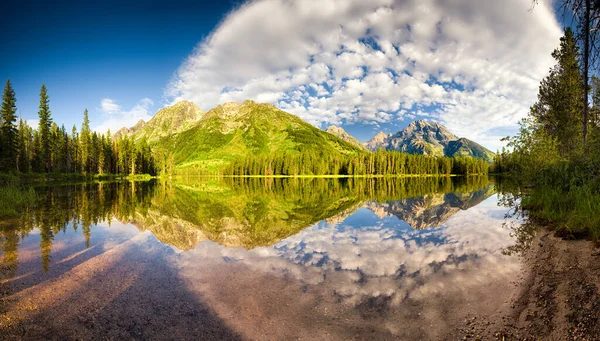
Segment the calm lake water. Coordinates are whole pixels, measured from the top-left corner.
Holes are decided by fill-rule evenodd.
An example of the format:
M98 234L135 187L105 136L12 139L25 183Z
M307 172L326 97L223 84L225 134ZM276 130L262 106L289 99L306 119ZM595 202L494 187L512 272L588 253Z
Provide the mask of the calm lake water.
M491 314L510 299L521 264L518 257L506 252L515 248L514 227L521 222L506 216L510 209L503 204L510 195L499 193L495 179L484 177L465 178L357 179L195 179L177 182L128 182L37 187L43 201L36 207L25 210L20 218L0 221L1 271L0 332L17 337L67 339L211 339L302 340L396 339L411 340L444 339L451 336L466 318Z

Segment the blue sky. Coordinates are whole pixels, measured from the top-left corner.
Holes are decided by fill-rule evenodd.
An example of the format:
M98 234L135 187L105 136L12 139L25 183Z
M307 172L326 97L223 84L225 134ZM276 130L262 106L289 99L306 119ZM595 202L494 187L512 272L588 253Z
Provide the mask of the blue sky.
M25 119L36 119L40 85L45 82L49 90L54 121L69 127L80 124L83 109L89 108L92 127L100 131L132 125L139 119L147 120L161 107L182 99L193 101L205 111L223 102L248 99L272 103L320 127L338 124L364 142L379 131L395 132L417 118L440 121L458 135L473 139L492 149L500 148L499 138L516 131L517 123L535 100L538 83L552 64L550 53L557 45L561 30L552 7L543 0L533 13L527 12L531 0L481 1L408 0L404 1L376 0L366 2L358 0L261 0L248 3L237 1L106 1L91 3L64 1L55 4L30 2L6 4L0 18L0 79L10 78L17 94L18 113Z
M212 30L236 3L229 1L217 1L210 3L177 0L173 1L64 1L50 2L14 1L3 5L0 22L1 45L0 62L0 78L3 82L10 77L17 95L18 114L27 119L36 119L39 102L39 92L42 82L48 87L51 103L52 116L57 123L64 124L70 129L73 124L79 125L85 108L89 110L93 126L100 124L104 118L100 108L102 98L111 98L124 108L132 108L141 98L151 98L154 103L152 110L161 108L163 101L163 92L169 80L184 58L191 53L195 45Z

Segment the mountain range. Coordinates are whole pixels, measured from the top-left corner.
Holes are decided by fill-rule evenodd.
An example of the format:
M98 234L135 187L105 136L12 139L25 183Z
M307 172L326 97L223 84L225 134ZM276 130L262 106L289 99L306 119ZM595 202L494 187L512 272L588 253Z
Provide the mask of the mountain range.
M160 110L147 122L140 120L135 126L118 130L113 137L129 136L135 139L146 139L156 151L172 155L175 164L179 167L195 166L210 169L216 169L235 158L250 155L266 155L291 151L306 151L311 150L335 154L352 155L370 150L375 151L381 149L436 156L472 156L491 161L494 155L491 151L471 140L457 137L440 123L421 120L412 122L404 129L394 134L386 134L381 132L364 144L339 127L331 126L322 130L270 104L263 104L248 100L241 103L225 103L205 112L191 102L182 101Z
M417 120L412 122L404 129L394 134L387 134L380 132L365 144L369 150L375 151L381 148L387 150L395 150L413 154L454 157L459 156L471 156L481 158L491 162L495 153L473 141L466 138L460 138L451 132L444 126L440 123L421 120Z

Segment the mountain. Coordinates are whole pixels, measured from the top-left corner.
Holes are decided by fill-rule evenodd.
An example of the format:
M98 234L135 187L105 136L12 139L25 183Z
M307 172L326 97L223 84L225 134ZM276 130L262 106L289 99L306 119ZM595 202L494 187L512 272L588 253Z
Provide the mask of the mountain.
M418 197L392 201L381 203L377 201L371 201L364 204L365 207L369 209L379 217L391 216L395 216L409 224L412 228L420 230L433 227L437 228L446 223L448 219L460 211L465 210L477 205L495 193L493 185L489 185L476 191L460 193L456 192L444 193L433 193Z
M146 125L145 121L143 120L139 120L134 126L130 128L124 127L120 129L116 132L113 134L113 138L117 139L121 136L129 136L134 134Z
M460 139L453 141L449 143L446 149L446 154L453 156L472 156L484 159L490 162L493 162L494 153L488 149L473 141L465 138L460 138Z
M490 162L493 160L494 153L475 142L465 138L460 138L451 132L444 126L436 122L432 122L421 120L410 122L409 126L395 134L386 134L381 132L364 144L368 149L374 151L380 148L388 150L396 150L414 154L455 157L456 156L472 156L484 159Z
M360 142L355 138L346 132L343 128L332 125L327 128L326 131L327 132L353 145L363 150L367 150L367 149L364 144Z
M181 167L196 166L211 169L216 169L236 158L251 155L270 155L290 151L309 151L349 155L358 153L361 149L329 133L310 125L298 117L283 111L270 104L261 104L249 100L242 103L227 103L218 106L203 114L186 129L180 129L178 133L164 133L156 145L156 150L173 155L175 164ZM152 121L139 131L147 130Z
M386 134L382 132L380 132L376 135L370 140L365 143L365 145L368 150L375 151L379 149L380 148L384 148L384 150L386 145L387 145L387 140L392 136L391 132L390 134Z
M145 138L150 142L154 142L162 138L182 131L190 128L203 116L204 112L191 102L187 101L182 101L170 106L159 110L147 123L141 120L134 126L130 128L125 127L116 132L112 137L117 138L123 135L134 136L136 139Z

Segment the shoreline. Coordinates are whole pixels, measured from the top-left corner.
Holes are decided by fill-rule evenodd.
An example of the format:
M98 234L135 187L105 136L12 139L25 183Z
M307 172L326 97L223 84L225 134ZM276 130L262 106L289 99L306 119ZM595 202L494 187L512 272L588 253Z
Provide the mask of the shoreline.
M492 316L469 316L458 330L460 339L473 340L600 340L600 249L590 240L566 240L556 236L546 227L540 227L530 247L518 256L523 260L523 267L519 276L515 280L515 287L512 293L503 293L507 299Z
M333 179L343 179L358 178L362 179L379 178L437 178L489 176L491 174L481 174L477 173L469 174L408 174L362 175L301 175L235 175L213 174L180 174L172 176L164 175L158 175L154 176L146 174L132 175L97 174L91 175L62 173L31 173L24 175L0 174L0 184L7 184L39 183L50 182L54 183L65 182L87 182L92 183L104 181L145 181L153 179L166 180L171 180L185 178L211 179L216 178L253 178L276 179L282 178L287 179L299 178L306 179L318 178Z
M24 175L2 174L0 176L0 184L11 185L18 184L41 183L50 183L73 182L93 183L105 181L120 181L127 180L134 181L149 180L160 177L145 174L133 175L98 174L89 175L66 173L29 173Z
M375 175L222 175L224 174L216 175L204 175L192 174L188 175L182 174L176 175L171 177L167 176L157 176L156 178L162 179L163 178L171 179L184 178L415 178L424 177L422 178L430 177L428 178L454 177L489 176L490 174L471 173L473 174L397 174Z

